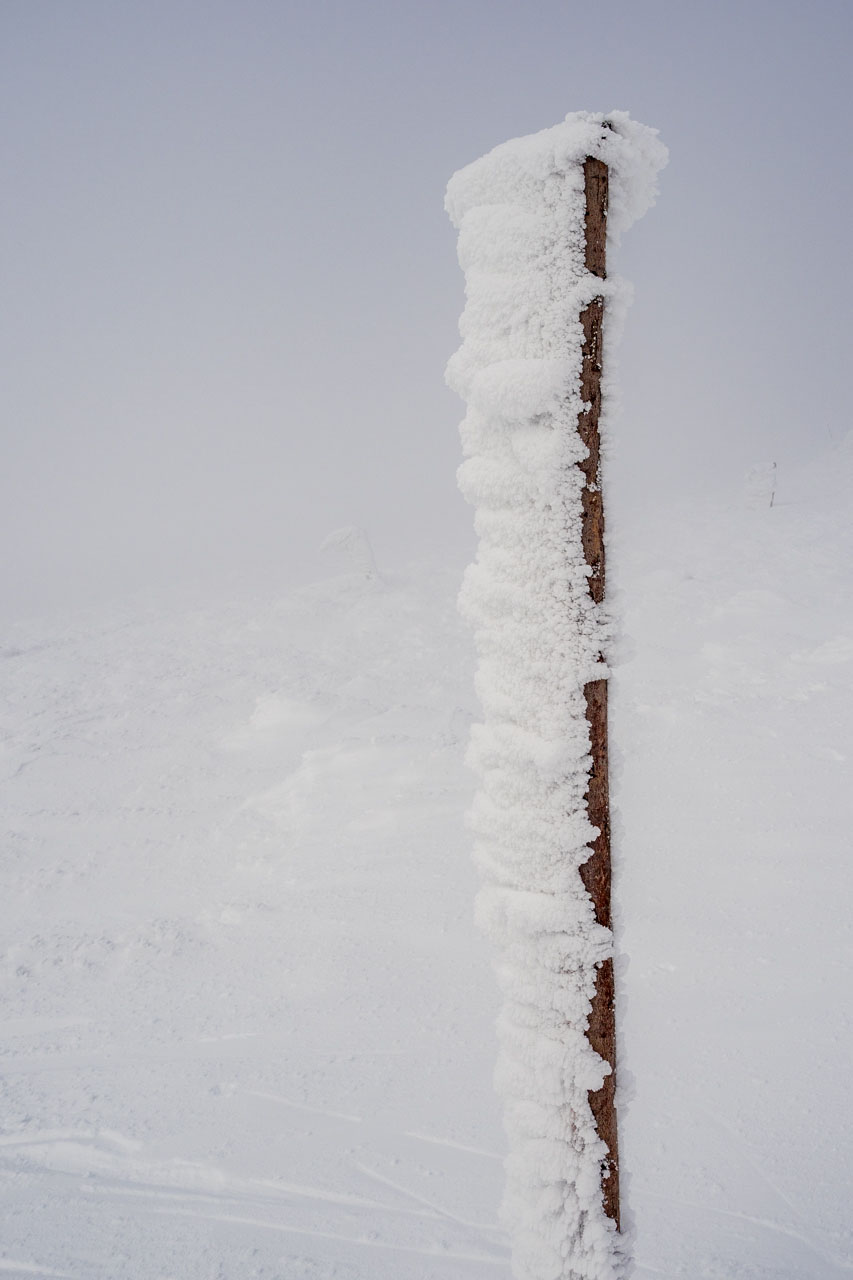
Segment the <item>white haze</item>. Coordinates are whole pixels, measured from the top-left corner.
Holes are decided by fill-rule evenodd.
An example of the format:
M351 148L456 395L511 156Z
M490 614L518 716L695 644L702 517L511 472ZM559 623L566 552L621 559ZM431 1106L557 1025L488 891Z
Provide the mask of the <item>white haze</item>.
M10 616L147 587L238 579L290 581L310 575L314 550L331 528L352 524L368 528L381 567L391 567L428 546L461 566L472 550L470 516L455 488L461 404L443 384L444 363L456 345L462 283L441 198L449 174L504 139L550 125L571 109L624 108L659 128L672 154L656 213L632 234L617 265L637 289L622 349L623 443L612 476L624 511L680 489L712 489L757 462L785 466L842 436L850 419L842 350L851 294L847 230L852 165L843 130L851 11L847 5L616 3L606 13L579 3L306 3L5 3L0 14L3 204L2 610Z

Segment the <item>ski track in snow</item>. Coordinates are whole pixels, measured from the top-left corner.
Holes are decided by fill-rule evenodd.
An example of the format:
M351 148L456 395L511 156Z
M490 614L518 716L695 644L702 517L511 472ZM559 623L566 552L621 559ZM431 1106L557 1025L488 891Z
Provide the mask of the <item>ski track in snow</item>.
M341 577L283 597L215 600L185 609L142 601L8 626L3 637L0 767L6 823L0 883L3 946L0 1021L0 1275L115 1280L509 1280L508 1246L497 1222L504 1142L492 1086L497 998L487 952L470 919L476 881L462 819L474 786L461 761L472 717L471 652L453 603L459 572L420 568L396 582ZM623 622L612 660L622 1149L626 1217L635 1248L635 1280L842 1280L853 1268L849 1197L851 1015L841 999L853 954L849 918L853 680L850 487L825 481L853 475L853 450L847 445L811 473L779 478L779 503L766 512L740 504L644 516L641 537L611 503L613 604Z
M11 1273L21 1275L28 1275L52 1277L67 1277L69 1273L42 1267L36 1264L9 1258L0 1257L0 1272Z

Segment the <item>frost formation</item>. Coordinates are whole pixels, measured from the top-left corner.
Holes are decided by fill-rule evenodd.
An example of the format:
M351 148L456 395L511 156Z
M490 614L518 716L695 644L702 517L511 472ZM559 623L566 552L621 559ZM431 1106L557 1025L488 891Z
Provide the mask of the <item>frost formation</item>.
M624 297L624 285L592 276L585 268L583 159L596 155L610 167L609 244L651 206L666 152L654 131L617 112L609 114L573 113L557 127L503 144L452 177L445 205L459 233L459 259L466 278L466 305L459 325L463 343L448 365L448 382L468 403L461 430L465 460L458 473L462 493L474 505L479 554L465 574L460 608L474 626L479 659L477 687L485 722L473 728L468 758L482 780L471 815L477 862L485 879L477 901L477 920L496 946L496 970L505 1000L500 1018L497 1086L503 1098L509 1143L504 1216L513 1234L514 1271L519 1280L613 1280L621 1271L616 1231L601 1207L601 1167L608 1150L597 1134L588 1100L610 1070L584 1036L598 967L612 952L612 933L598 924L579 873L596 832L588 822L585 798L591 762L583 685L604 676L605 620L589 595L581 537L582 460L587 452L577 432L583 335L578 314L595 296L607 296L609 314Z

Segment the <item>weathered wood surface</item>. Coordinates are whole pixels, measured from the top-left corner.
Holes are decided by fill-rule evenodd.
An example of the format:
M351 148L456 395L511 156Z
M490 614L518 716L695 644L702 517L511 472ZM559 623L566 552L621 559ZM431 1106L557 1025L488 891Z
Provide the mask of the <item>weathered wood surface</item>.
M589 581L590 594L596 603L603 603L605 591L604 514L600 472L600 421L604 300L597 297L582 311L580 319L584 335L580 392L587 407L578 415L578 430L590 453L580 467L584 474L582 540L585 558L592 571ZM608 760L608 695L606 679L586 684L585 692L592 764L587 797L589 820L599 830L590 859L581 867L581 876L594 904L597 922L611 928L611 845ZM598 1132L610 1152L602 1186L604 1210L619 1228L620 1220L617 1124L615 1104L616 1062L614 970L610 959L599 968L587 1035L590 1044L613 1068L600 1090L588 1096ZM608 168L602 161L589 156L584 163L586 207L585 226L585 264L588 271L603 279L606 274L606 226L608 195Z

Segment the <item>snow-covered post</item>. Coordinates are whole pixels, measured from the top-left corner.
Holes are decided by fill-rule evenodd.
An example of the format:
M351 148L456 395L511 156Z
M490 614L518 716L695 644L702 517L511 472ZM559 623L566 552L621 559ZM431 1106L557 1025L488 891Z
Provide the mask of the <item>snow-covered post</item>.
M459 328L464 342L447 369L450 383L467 401L459 484L476 509L479 555L466 574L460 605L475 626L479 660L477 681L485 722L473 729L469 758L482 779L472 813L476 858L485 876L477 907L479 921L497 946L497 975L504 993L497 1073L510 1143L504 1212L513 1233L514 1273L523 1280L604 1280L620 1275L613 1080L612 949L609 913L603 512L598 436L607 441L607 381L601 370L627 290L604 275L605 225L610 244L654 201L656 177L667 156L653 131L619 114L575 113L554 129L505 143L452 178L446 205L459 234L459 258L466 275L467 303Z

